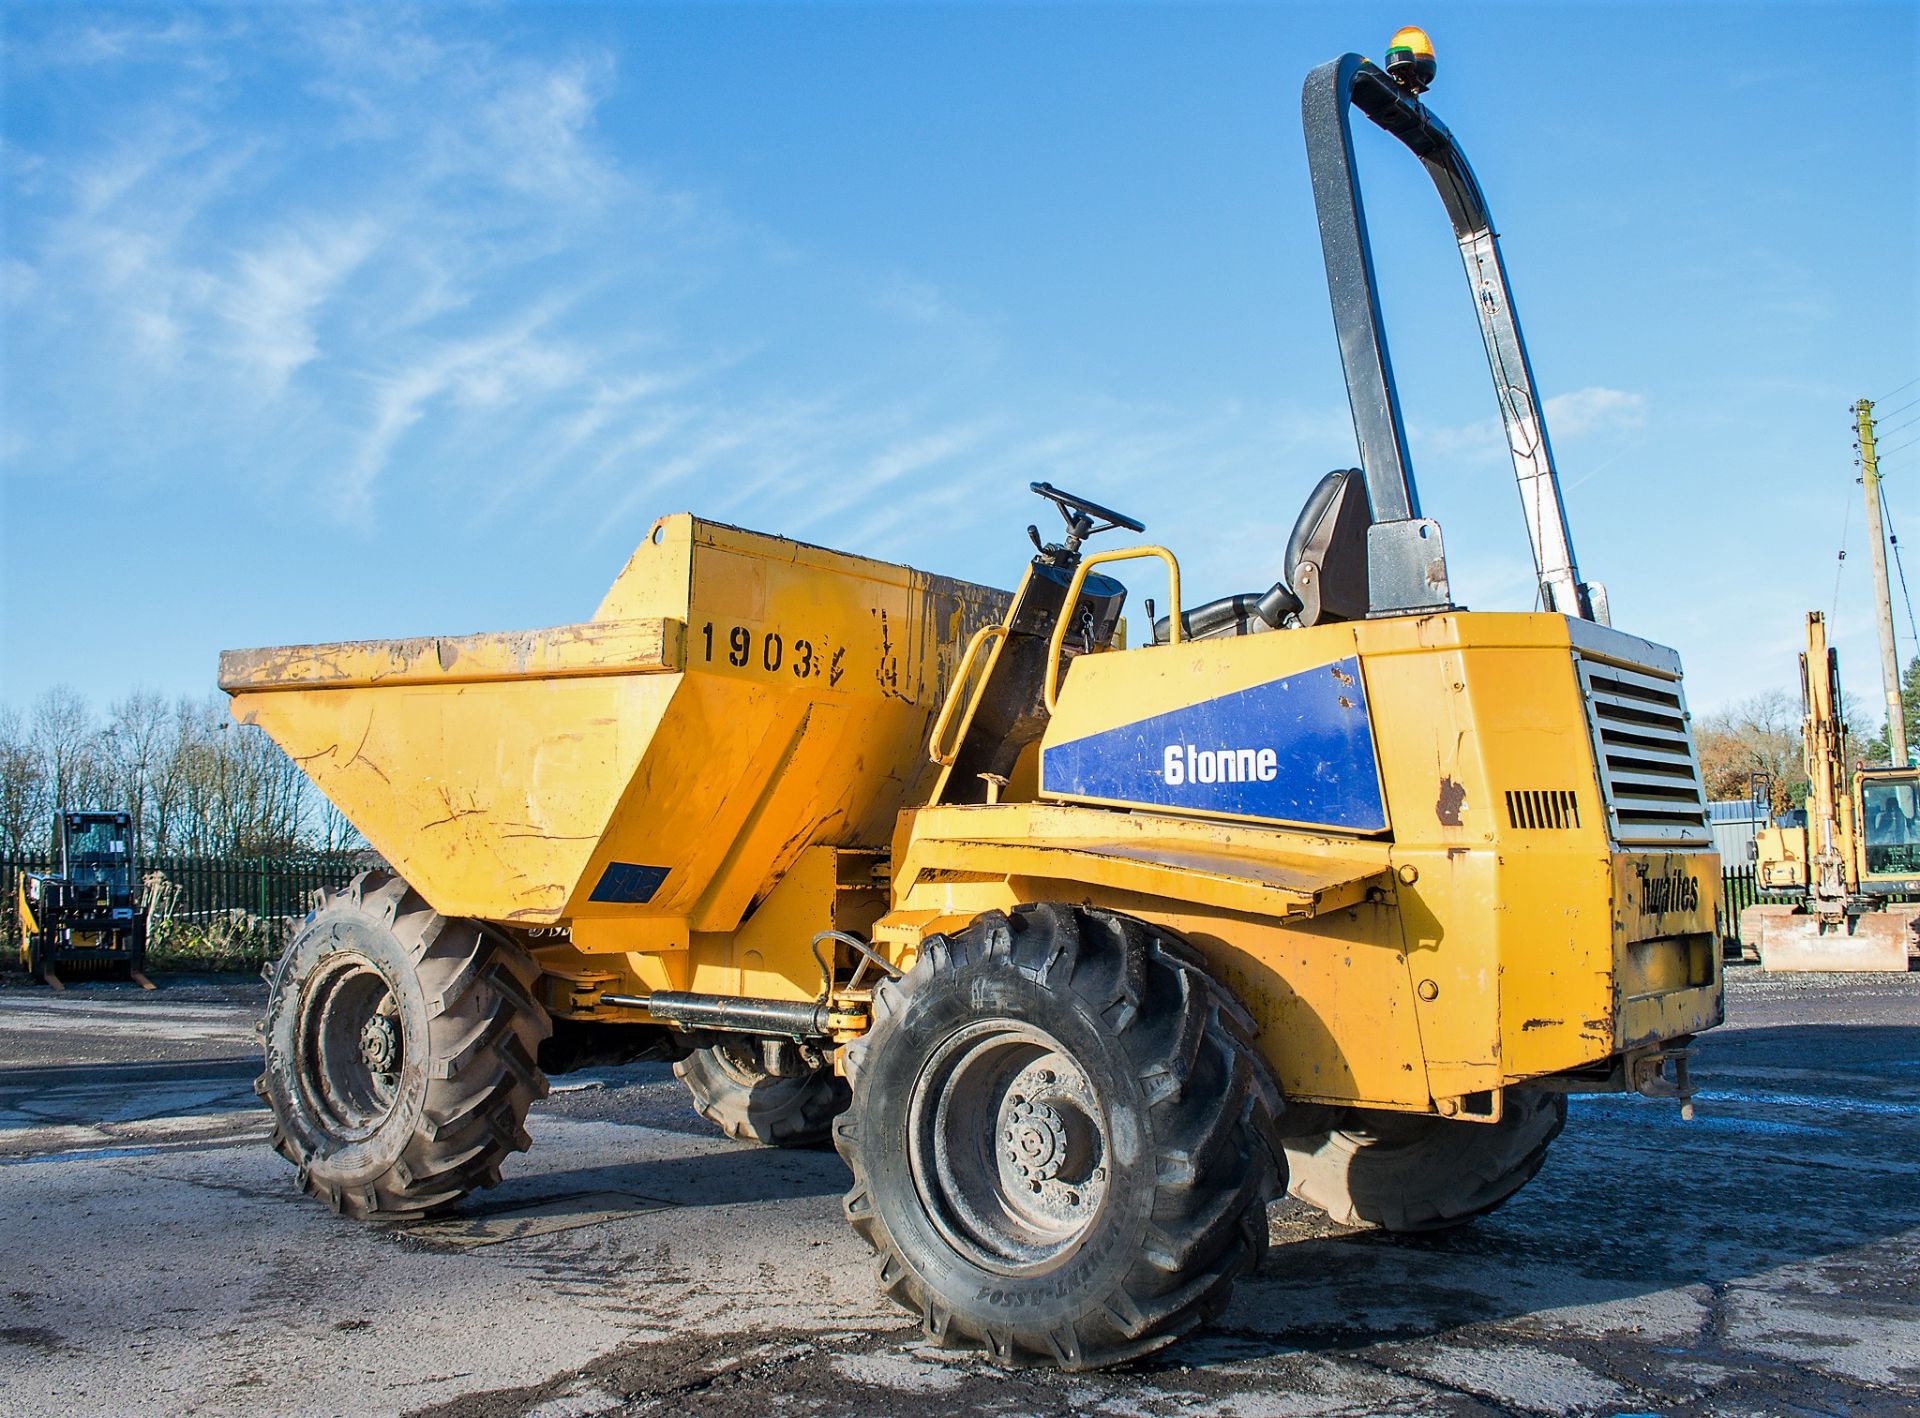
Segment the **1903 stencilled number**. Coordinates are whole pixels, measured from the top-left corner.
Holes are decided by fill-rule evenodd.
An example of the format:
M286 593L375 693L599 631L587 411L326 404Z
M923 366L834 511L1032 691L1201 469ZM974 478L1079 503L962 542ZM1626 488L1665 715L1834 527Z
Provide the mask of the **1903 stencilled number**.
M758 635L749 627L736 625L722 631L708 621L702 628L705 662L712 663L718 656L734 668L744 668L752 664L769 673L776 673L785 668L797 679L810 679L822 671L822 659L810 638L795 638L789 644L779 632L768 631Z

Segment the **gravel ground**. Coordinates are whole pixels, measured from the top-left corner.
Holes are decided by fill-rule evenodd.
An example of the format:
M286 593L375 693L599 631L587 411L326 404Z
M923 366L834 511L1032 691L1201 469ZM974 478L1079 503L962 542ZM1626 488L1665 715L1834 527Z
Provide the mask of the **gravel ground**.
M0 1413L156 1413L793 1414L1783 1413L1902 1413L1920 1410L1920 977L1773 977L1733 970L1727 1027L1701 1041L1699 1118L1684 1124L1670 1103L1583 1098L1537 1181L1497 1214L1454 1236L1412 1242L1343 1231L1290 1201L1272 1208L1273 1251L1215 1329L1144 1364L1100 1374L1006 1373L920 1343L913 1323L875 1297L865 1252L838 1214L846 1172L832 1152L770 1152L730 1143L698 1120L664 1067L568 1076L529 1122L536 1147L453 1219L401 1232L344 1222L296 1195L250 1086L258 984L171 979L157 995L113 985L0 993Z

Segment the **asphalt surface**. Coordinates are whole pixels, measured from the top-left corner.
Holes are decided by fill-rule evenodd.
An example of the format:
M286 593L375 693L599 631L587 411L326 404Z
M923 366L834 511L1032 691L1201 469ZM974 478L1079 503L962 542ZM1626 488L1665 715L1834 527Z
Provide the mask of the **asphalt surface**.
M1737 968L1729 987L1730 1025L1701 1041L1699 1118L1645 1099L1581 1099L1539 1178L1504 1209L1452 1237L1412 1242L1343 1231L1290 1201L1272 1208L1273 1251L1215 1329L1139 1366L1099 1374L1007 1373L921 1343L914 1323L875 1295L866 1255L838 1211L847 1173L832 1152L769 1152L728 1142L696 1118L664 1067L566 1077L530 1121L535 1148L452 1220L399 1232L344 1221L296 1194L251 1087L257 984L170 982L156 995L120 986L0 990L0 1413L138 1413L787 1414L1789 1413L1910 1414L1920 1409L1920 977L1768 977Z

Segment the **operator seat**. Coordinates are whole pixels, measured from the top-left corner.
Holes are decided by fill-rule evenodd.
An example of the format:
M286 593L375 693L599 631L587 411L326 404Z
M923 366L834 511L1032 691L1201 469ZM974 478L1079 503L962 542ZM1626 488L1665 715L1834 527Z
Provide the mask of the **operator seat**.
M1363 474L1357 468L1329 472L1310 493L1288 539L1284 564L1286 576L1263 593L1240 593L1197 606L1181 614L1184 639L1222 638L1364 617L1368 610L1367 531L1370 524ZM1161 617L1153 627L1153 643L1165 643L1169 633L1169 618Z

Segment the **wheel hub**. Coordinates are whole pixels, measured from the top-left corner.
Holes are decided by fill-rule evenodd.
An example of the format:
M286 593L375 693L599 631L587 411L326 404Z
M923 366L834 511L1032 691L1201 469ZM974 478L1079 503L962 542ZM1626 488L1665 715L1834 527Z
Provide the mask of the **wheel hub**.
M917 1175L930 1215L953 1243L991 1269L1017 1269L1051 1262L1075 1247L1101 1209L1108 1181L1104 1116L1097 1093L1078 1062L1047 1033L1014 1021L983 1021L957 1033L937 1053L916 1092L911 1125Z
M389 980L372 960L355 949L330 951L301 988L295 1044L295 1067L300 1091L317 1125L339 1146L369 1138L392 1113L399 1090L407 1049L400 1003Z
M361 1032L359 1042L362 1061L374 1073L383 1074L392 1072L398 1053L398 1036L392 1018L385 1014L379 1014L368 1020Z
M1088 1120L1070 1105L1060 1108L1046 1101L1021 1098L1008 1100L1007 1125L1002 1131L1002 1158L1023 1176L1037 1182L1082 1180L1087 1172L1084 1165L1092 1139Z

